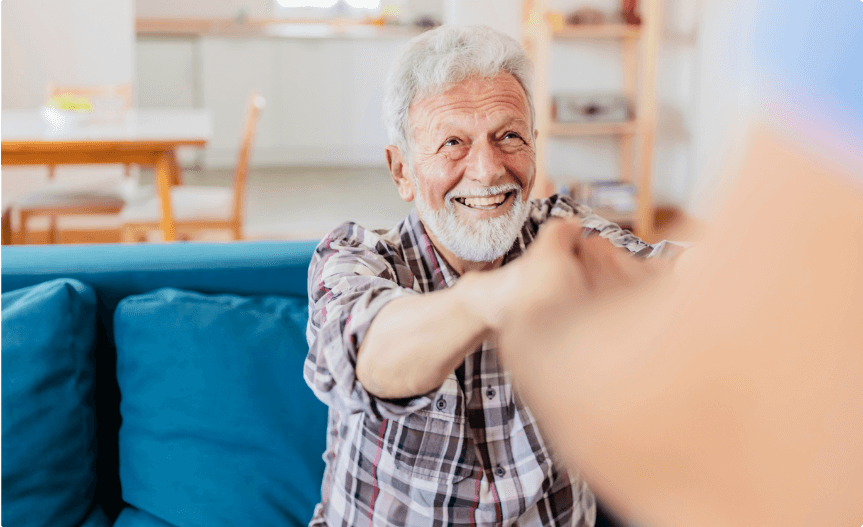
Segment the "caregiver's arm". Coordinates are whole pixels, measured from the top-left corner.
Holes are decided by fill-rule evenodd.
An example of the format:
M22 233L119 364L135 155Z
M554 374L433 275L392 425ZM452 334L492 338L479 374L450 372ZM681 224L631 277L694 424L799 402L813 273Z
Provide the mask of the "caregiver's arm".
M863 189L848 183L854 176L837 173L776 134L761 132L754 135L741 178L697 251L678 274L616 294L596 295L577 303L542 287L510 313L502 337L502 354L519 387L566 459L578 467L605 500L636 521L655 526L822 525L857 525L863 522L863 430L859 425L863 420L863 272ZM557 232L540 238L528 252L543 256L530 261L538 274L545 267L591 273L588 266L574 264L570 249L577 244L576 225L556 225Z

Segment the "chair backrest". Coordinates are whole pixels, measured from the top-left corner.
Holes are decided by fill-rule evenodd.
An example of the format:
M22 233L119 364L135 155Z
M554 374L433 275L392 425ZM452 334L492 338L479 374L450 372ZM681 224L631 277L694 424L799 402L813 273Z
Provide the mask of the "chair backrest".
M264 97L258 93L252 93L249 98L247 106L246 119L242 137L238 160L234 175L234 191L233 220L237 225L241 225L242 221L246 182L248 175L249 162L259 115L266 104Z

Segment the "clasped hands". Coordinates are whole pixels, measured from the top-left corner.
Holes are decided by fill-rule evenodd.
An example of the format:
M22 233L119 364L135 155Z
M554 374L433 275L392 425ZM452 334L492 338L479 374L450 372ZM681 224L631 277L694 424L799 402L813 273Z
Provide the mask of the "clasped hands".
M483 304L475 309L485 317L487 326L497 332L508 326L508 321L521 320L529 313L535 316L536 312L558 313L576 311L586 312L596 303L611 299L667 274L674 262L663 258L644 259L627 252L624 248L616 247L593 231L584 229L577 218L551 219L541 228L537 238L522 257L505 266L493 271L466 274L464 278L477 282L477 291L485 291L475 299Z

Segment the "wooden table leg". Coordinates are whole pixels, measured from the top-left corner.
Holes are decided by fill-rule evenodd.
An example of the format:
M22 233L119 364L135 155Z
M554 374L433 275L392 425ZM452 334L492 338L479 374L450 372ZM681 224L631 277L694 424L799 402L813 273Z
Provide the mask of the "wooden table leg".
M179 165L176 154L175 152L171 152L172 172L172 176L171 185L182 185L183 183L182 172Z
M170 150L162 153L158 161L156 168L156 179L157 189L161 204L161 214L160 227L165 241L174 241L175 237L172 212L170 187L175 178L179 177L176 173L178 170L174 152Z

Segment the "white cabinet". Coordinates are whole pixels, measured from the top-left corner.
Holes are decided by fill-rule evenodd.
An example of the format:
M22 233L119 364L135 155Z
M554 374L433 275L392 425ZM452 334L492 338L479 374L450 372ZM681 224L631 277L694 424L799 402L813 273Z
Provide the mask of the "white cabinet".
M246 101L252 91L259 91L269 103L260 117L252 160L252 165L265 166L292 165L297 166L384 165L384 149L388 142L381 116L384 81L391 65L409 37L379 38L333 38L195 37L185 38L139 37L137 45L137 104L143 107L203 107L212 110L214 119L214 135L203 156L203 166L214 168L232 167L236 161Z
M199 54L198 38L172 37L160 38L148 37L138 37L135 46L136 63L135 82L133 93L135 107L145 108L201 108L201 97L199 67ZM177 152L180 163L185 166L201 166L203 153L200 148L182 148Z
M269 164L262 154L274 151L278 147L279 113L279 104L274 97L277 93L275 66L277 51L273 41L266 39L204 38L200 41L201 62L200 73L201 78L202 106L213 111L214 136L205 152L205 167L232 167L236 162L243 127L245 108L249 94L255 90L264 96L268 104L259 118L252 160L253 164Z
M136 45L136 80L134 93L135 105L144 108L194 108L200 106L200 92L198 70L198 52L197 39L193 38L172 37L168 38L138 37Z

